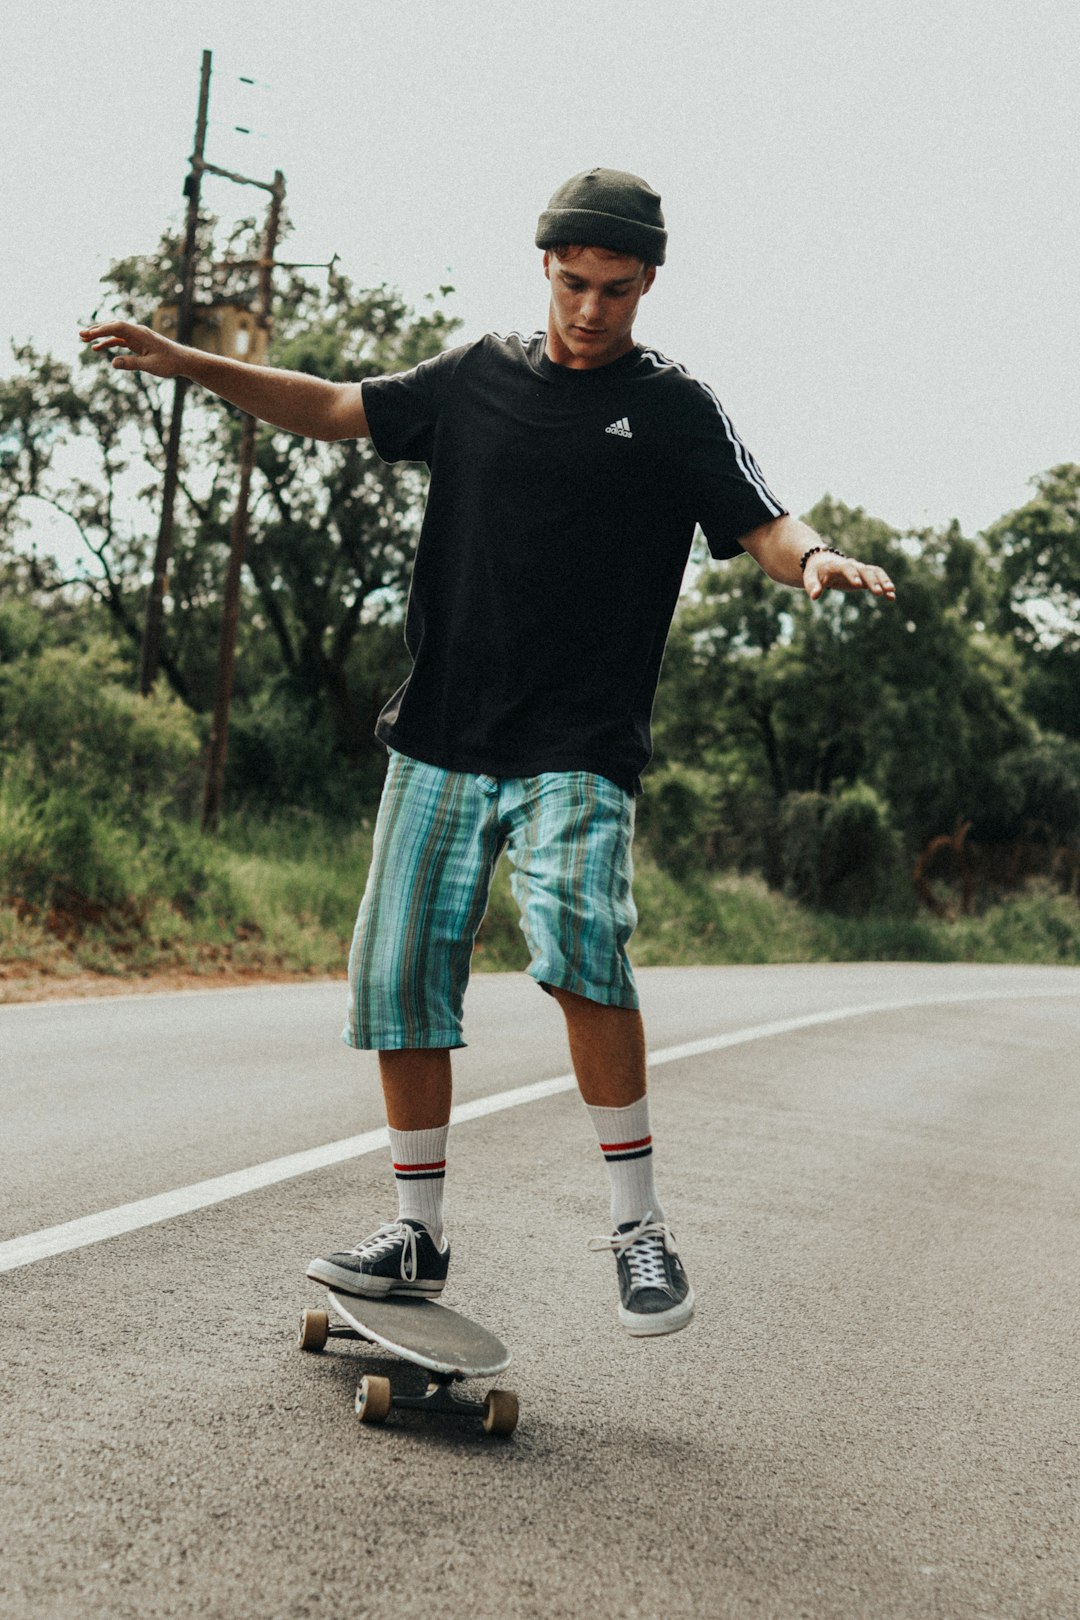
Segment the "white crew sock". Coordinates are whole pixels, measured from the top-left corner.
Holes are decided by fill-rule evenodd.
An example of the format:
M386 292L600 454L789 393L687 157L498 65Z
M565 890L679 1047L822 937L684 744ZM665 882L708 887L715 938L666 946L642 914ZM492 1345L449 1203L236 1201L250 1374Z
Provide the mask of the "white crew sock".
M613 1226L639 1221L650 1211L660 1221L666 1219L655 1188L648 1097L644 1097L625 1108L604 1108L586 1104L600 1143L611 1179L611 1210Z
M421 1221L427 1226L437 1246L441 1247L443 1235L443 1200L445 1177L445 1157L449 1125L416 1131L398 1131L388 1127L393 1165L398 1194L399 1219L407 1218Z

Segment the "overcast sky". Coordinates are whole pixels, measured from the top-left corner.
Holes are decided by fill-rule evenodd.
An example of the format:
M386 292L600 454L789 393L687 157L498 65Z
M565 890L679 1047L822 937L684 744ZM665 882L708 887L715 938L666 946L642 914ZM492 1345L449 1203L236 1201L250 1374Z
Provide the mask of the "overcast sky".
M414 301L449 279L465 336L543 325L547 293L532 233L551 190L570 175L597 164L633 170L661 192L669 233L668 262L641 308L636 333L712 384L777 494L798 514L826 492L903 528L958 518L969 534L1026 499L1033 474L1080 455L1080 328L1077 318L1080 5L1060 0L588 0L398 0L186 0L2 0L4 58L0 121L4 160L0 336L34 341L71 361L109 260L154 248L164 224L182 218L181 188L192 143L202 49L214 51L207 158L264 178L282 168L296 231L281 256L325 260L334 250L357 283L395 283ZM262 194L208 178L205 204L227 218L262 207ZM269 88L245 89L238 75L251 74Z

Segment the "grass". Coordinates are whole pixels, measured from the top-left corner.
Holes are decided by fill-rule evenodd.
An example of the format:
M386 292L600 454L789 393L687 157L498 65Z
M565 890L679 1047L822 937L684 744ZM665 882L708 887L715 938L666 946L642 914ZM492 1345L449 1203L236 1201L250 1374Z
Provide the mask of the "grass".
M23 906L0 905L0 1000L5 996L3 982L38 976L58 980L89 974L127 979L163 975L341 975L370 859L372 818L344 831L298 811L264 821L241 819L226 824L216 850L213 902L187 914L164 899L144 910L137 922L107 915L75 929ZM782 962L898 960L1080 964L1080 904L1046 885L1036 885L975 915L949 922L924 914L846 918L806 910L750 876L699 873L680 883L658 866L640 841L635 846L635 896L640 920L629 949L634 966ZM529 963L510 884L510 864L500 861L473 958L473 971L523 970Z

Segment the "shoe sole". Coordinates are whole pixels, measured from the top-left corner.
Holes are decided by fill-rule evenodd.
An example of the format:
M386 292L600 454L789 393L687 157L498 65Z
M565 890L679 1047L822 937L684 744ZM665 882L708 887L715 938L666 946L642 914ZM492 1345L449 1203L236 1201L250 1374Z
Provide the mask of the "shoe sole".
M310 1264L305 1275L310 1279L353 1297L378 1299L390 1296L431 1298L441 1293L445 1286L445 1279L407 1283L400 1279L372 1277L360 1278L354 1273L336 1267L317 1259Z
M692 1289L683 1301L663 1312L648 1314L631 1312L620 1304L618 1309L619 1321L632 1336L658 1336L678 1331L688 1325L694 1314L694 1295Z

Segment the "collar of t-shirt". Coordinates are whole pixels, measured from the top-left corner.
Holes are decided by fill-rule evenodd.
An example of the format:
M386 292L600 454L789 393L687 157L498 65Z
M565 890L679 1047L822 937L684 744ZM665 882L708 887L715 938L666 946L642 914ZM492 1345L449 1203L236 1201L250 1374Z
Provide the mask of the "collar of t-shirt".
M636 345L617 359L603 366L579 369L561 365L551 360L546 351L546 347L541 349L537 367L541 375L553 382L569 387L584 388L604 385L633 370L640 360L640 347Z

